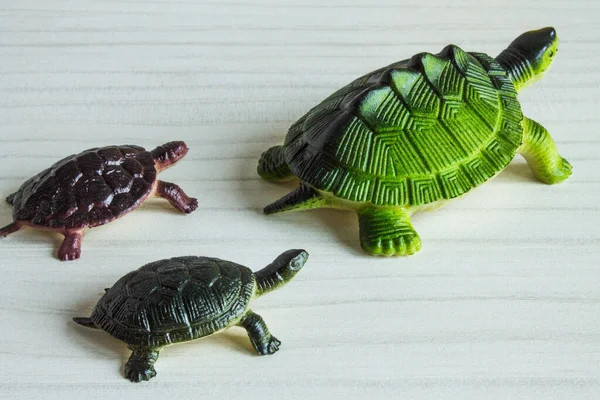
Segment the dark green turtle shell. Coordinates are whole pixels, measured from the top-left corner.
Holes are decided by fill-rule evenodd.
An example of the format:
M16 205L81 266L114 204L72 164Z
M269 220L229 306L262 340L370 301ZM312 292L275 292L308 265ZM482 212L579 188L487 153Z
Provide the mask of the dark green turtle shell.
M395 206L427 204L438 200L455 198L486 181L504 168L512 159L522 141L522 113L515 88L500 64L485 54L465 52L456 46L450 45L437 55L423 53L363 76L338 91L313 108L290 128L285 141L285 158L293 174L317 189L333 193L336 197L353 201Z
M236 321L244 314L255 291L255 276L251 270L235 263L214 258L188 256L162 260L150 263L122 277L101 298L92 313L91 318L95 325L117 338L129 344L136 345L159 346L195 339L214 333L229 326Z

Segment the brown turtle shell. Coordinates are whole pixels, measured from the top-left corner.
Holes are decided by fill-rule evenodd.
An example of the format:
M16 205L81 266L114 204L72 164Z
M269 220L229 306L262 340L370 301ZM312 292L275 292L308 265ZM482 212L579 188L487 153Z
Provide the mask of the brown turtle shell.
M13 219L39 227L58 230L79 229L87 226L92 227L107 223L125 214L139 206L149 195L155 182L157 173L152 155L141 146L125 145L90 149L63 159L26 181L19 190L7 199L13 204Z

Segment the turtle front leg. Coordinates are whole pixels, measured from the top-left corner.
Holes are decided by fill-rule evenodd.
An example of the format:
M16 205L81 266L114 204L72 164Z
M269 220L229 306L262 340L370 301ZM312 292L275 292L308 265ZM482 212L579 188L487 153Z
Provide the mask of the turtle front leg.
M192 212L198 208L198 199L188 197L182 189L177 185L173 183L161 181L157 181L155 194L169 201L172 206L187 214Z
M128 346L133 352L128 361L124 367L124 376L132 382L147 381L157 375L154 365L159 355L159 348L155 348L142 346Z
M65 233L65 237L61 246L58 251L58 258L62 261L76 260L76 259L80 258L81 252L81 245L83 237L83 231L73 231Z
M419 236L412 226L410 219L410 214L405 208L387 208L368 206L358 210L360 235L360 240L362 248L368 253L374 255L384 255L388 256L397 255L410 255L420 250L421 246L421 241Z
M238 324L246 329L251 342L255 350L261 355L265 355L272 354L279 350L279 347L281 343L278 339L271 335L265 322L261 316L249 310L242 320Z
M568 178L571 174L572 167L570 163L559 155L555 144L552 138L546 129L538 123L525 117L523 122L524 132L523 142L518 151L526 160L537 179L545 183L550 184L558 183Z

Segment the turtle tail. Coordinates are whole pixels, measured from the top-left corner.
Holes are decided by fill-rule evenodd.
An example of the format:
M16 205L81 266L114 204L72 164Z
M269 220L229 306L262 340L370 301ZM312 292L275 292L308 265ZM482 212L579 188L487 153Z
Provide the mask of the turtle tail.
M263 211L267 215L285 211L298 210L306 210L315 208L326 207L328 204L326 200L312 187L305 183L301 183L297 189L291 192L280 199L266 206Z
M95 329L99 329L90 318L82 317L77 317L73 318L73 321L82 326Z
M257 297L274 290L282 286L293 278L304 265L308 258L308 254L305 250L299 249L293 249L285 252L280 255L270 264L259 271L255 272L255 276L257 285L256 296Z
M10 224L1 228L0 229L0 237L5 237L21 229L21 226L18 224L14 222Z
M282 146L274 146L263 152L258 163L257 172L263 179L274 182L282 182L290 180L294 178L289 166L286 162Z
M12 194L7 197L6 200L11 206L12 204L13 206L14 202L17 192L16 192Z

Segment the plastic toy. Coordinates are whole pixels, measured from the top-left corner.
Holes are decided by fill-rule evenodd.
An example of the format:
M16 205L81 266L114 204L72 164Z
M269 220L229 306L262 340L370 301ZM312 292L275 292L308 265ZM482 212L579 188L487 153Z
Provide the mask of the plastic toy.
M251 300L280 287L292 279L303 266L309 255L303 250L289 250L281 255L265 268L255 273L241 265L214 258L188 256L162 260L148 264L122 277L101 298L89 318L74 318L75 322L84 326L101 329L126 343L133 352L124 369L125 376L133 382L148 380L156 375L154 365L162 347L174 343L188 341L216 333L235 325L245 328L256 352L261 355L274 354L282 343L271 335L263 319L248 307Z
M185 213L190 213L198 207L196 198L189 198L180 187L172 183L156 180L157 173L173 165L187 154L188 149L184 142L169 142L150 152L139 146L114 146L90 149L79 154L66 157L25 182L18 191L12 194L5 200L13 206L13 218L14 222L0 229L0 237L4 237L26 226L56 232L65 236L64 240L58 251L58 257L62 260L73 260L80 257L82 239L86 229L105 224L128 213L138 207L149 197L156 196L165 198L176 208Z
M298 178L301 182L297 189L263 209L266 214L326 207L349 209L358 212L361 244L366 252L375 255L410 255L421 249L421 240L411 223L411 215L416 212L436 208L482 184L503 170L518 152L525 157L537 179L548 184L560 183L571 174L571 165L559 155L552 138L543 126L522 114L516 92L542 77L554 59L558 49L558 38L554 29L550 27L522 34L494 59L486 54L466 52L454 45L449 45L438 54L421 53L363 76L331 95L292 125L282 146L273 147L263 153L257 171L264 179L275 182Z

